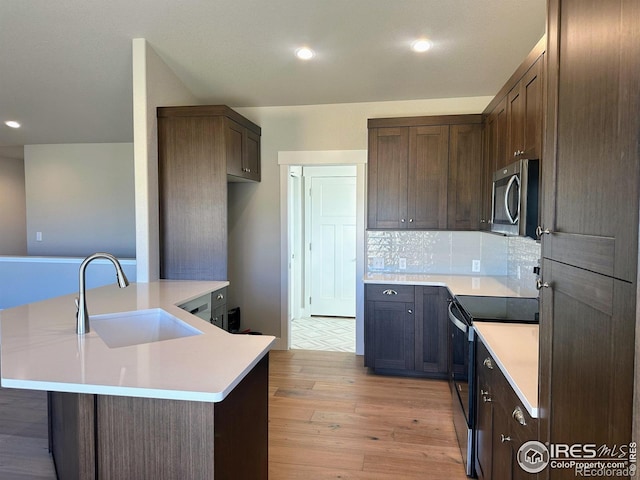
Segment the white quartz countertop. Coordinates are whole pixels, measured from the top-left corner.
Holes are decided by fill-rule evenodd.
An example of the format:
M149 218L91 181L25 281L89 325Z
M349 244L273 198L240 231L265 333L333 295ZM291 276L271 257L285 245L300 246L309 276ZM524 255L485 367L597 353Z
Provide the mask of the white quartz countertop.
M132 284L123 290L114 285L87 290L87 304L90 315L160 308L200 331L199 335L110 349L94 331L80 337L75 332L75 295L68 295L0 311L1 368L1 384L4 387L67 392L211 402L222 401L270 349L275 339L271 336L253 335L233 335L177 307L188 301L227 286L229 282L197 281L163 281Z
M538 293L534 285L526 285L514 278L507 276L483 276L461 275L431 274L409 274L387 273L366 273L363 279L365 284L390 284L436 286L447 286L453 295L467 295L513 297L537 297Z
M487 322L474 322L474 328L503 373L518 397L532 418L538 418L538 394L539 326L534 324L499 323Z

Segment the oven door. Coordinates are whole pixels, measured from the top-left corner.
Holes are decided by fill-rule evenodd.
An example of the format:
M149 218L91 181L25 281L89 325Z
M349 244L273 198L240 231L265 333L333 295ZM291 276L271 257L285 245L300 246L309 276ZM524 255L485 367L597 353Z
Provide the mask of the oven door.
M450 386L452 397L452 407L454 424L467 475L473 476L473 435L472 431L473 425L473 397L470 386L470 381L473 377L471 370L473 363L473 329L469 324L455 300L449 303L449 358Z

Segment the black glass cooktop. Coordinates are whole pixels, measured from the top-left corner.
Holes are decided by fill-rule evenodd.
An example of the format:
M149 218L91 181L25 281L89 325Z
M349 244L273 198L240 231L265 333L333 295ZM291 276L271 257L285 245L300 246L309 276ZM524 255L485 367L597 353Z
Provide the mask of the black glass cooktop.
M471 323L475 321L513 322L526 323L539 323L539 307L538 298L509 297L469 296L461 295L455 297L470 318Z

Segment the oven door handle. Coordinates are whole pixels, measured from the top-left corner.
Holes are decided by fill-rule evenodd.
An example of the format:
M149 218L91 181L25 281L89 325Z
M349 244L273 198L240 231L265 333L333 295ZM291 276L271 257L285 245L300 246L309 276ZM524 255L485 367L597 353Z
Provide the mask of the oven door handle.
M452 311L453 303L454 302L450 302L449 304L448 311L449 320L453 323L455 327L461 331L466 334L468 331L468 325L467 325L462 321L455 316Z

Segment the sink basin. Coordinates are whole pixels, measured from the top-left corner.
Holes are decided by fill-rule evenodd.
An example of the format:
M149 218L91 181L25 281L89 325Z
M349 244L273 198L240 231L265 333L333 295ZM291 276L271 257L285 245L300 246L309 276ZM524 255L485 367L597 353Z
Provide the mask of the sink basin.
M90 326L110 348L116 348L155 342L198 335L203 333L160 308L90 316Z

